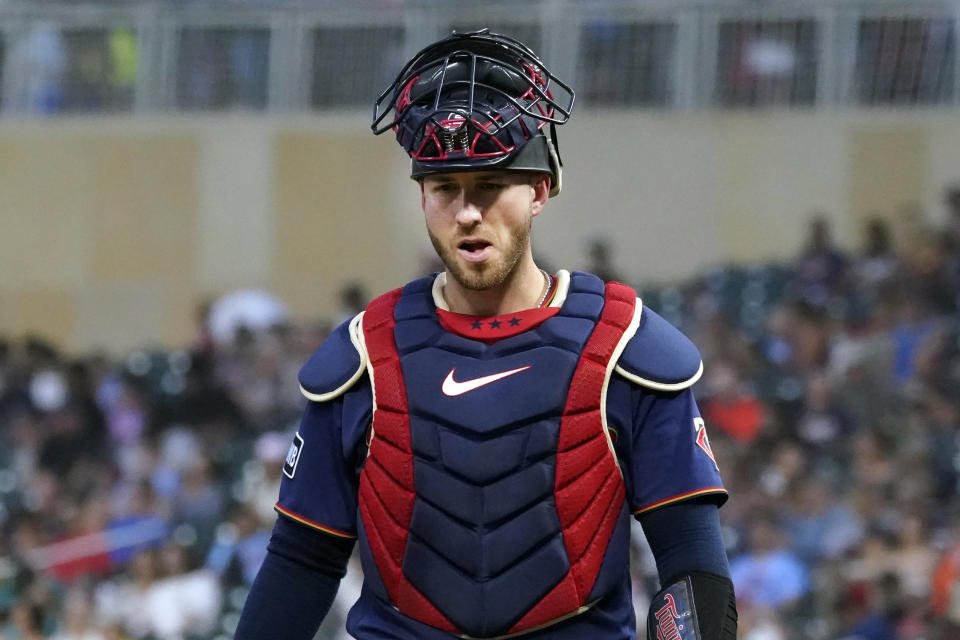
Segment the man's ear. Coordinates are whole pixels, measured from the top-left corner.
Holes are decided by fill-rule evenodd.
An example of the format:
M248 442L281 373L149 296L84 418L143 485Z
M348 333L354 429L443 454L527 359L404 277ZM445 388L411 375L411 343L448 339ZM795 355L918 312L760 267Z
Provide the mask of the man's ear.
M533 216L537 215L541 212L549 197L550 187L551 180L549 174L543 173L537 173L532 175L530 184L533 190L533 195L531 205Z

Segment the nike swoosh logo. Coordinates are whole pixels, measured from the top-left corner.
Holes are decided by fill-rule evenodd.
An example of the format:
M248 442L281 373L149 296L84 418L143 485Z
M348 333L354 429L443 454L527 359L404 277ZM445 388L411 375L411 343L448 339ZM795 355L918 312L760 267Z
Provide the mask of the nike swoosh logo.
M526 370L530 368L529 365L520 368L480 377L475 379L458 382L454 378L455 368L449 372L443 382L441 391L446 395L453 397L461 395L496 381Z

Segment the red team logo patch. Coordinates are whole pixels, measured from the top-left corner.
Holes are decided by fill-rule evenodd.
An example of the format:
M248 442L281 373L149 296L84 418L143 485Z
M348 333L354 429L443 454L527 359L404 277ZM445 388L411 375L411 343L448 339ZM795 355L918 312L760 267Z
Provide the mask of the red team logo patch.
M705 426L704 420L698 417L693 419L694 424L697 434L696 439L696 443L707 455L718 469L718 466L710 445Z
M680 617L674 598L670 593L664 596L666 603L654 614L657 621L656 634L658 640L682 640L681 630L683 629L683 625L678 625L677 621Z

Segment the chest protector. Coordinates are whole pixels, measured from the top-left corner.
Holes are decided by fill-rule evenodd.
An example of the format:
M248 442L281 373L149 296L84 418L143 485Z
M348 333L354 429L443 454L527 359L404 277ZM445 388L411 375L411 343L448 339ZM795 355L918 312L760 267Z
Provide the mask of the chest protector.
M604 419L606 388L618 357L635 326L636 293L624 284L604 283L589 274L574 274L561 312L526 332L489 344L450 333L439 324L431 292L431 278L419 280L374 300L362 318L362 331L375 398L370 450L359 479L361 558L372 589L406 616L462 637L490 638L535 630L585 610L611 589L622 587L624 566L601 570L617 522L626 516L624 485Z

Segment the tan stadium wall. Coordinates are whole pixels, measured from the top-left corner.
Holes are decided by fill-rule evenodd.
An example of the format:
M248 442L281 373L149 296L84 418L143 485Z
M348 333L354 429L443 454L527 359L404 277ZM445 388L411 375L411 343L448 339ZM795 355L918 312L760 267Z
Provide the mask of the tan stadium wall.
M356 278L377 293L419 275L428 248L419 209L419 193L398 146L387 137L370 136L364 116L266 118L231 115L160 119L0 120L0 335L42 334L71 349L104 348L115 353L146 344L184 345L192 336L194 308L201 299L245 286L266 287L283 297L298 318L316 318L334 313L338 288ZM618 265L632 282L677 280L718 262L786 259L797 252L812 210L828 213L841 244L856 247L861 219L874 212L893 219L902 208L919 206L937 221L943 188L960 178L960 118L953 112L656 115L645 113L581 113L561 131L561 152L565 162L564 191L535 222L534 250L556 267L582 268L588 238L611 237Z

